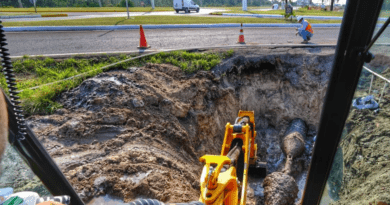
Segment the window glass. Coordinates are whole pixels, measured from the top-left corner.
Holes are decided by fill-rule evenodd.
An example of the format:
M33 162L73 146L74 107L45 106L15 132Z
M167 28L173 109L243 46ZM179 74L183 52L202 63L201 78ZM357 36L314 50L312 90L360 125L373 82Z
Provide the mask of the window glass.
M224 136L224 127L227 122L233 123L239 109L255 110L258 135L256 139L258 161L266 163L268 172L283 172L287 161L281 143L286 135L286 130L294 118L302 118L307 124L306 140L299 139L304 150L300 156L294 159L294 166L291 171L299 188L297 203L302 196L306 180L318 123L334 56L334 48L257 48L246 51L232 49L217 53L207 51L203 53L161 53L142 61L133 61L116 68L100 74L102 67L135 56L122 54L118 57L99 55L104 53L130 49L129 41L137 38L128 35L128 31L113 31L69 32L56 32L51 39L42 32L19 38L15 37L8 42L10 47L19 42L24 49L33 47L23 40L46 36L41 40L46 46L41 53L31 53L24 51L13 55L24 55L22 60L14 63L19 90L25 90L23 106L28 124L83 201L92 204L116 204L140 198L153 198L165 202L185 202L199 199L199 180L202 169L198 158L206 154L219 154ZM10 145L3 160L3 174L0 179L0 188L11 187L15 192L32 191L47 197L48 192ZM204 30L197 34L193 28L189 33L196 33L193 37L180 30L185 42L179 45L177 39L166 45L161 44L153 49L169 49L211 46L236 45L237 39L244 44L244 33L237 28L217 29L214 35L207 34L211 29ZM262 28L258 30L245 27L248 45L267 44L300 44L303 39L290 28L286 29L288 37L279 37L284 33L279 29ZM254 174L249 176L247 204L264 204L263 178ZM257 14L278 14L282 11L268 11L272 4L277 10L280 6L267 1L259 9L260 1L247 2L249 11L243 12L241 2L229 2L240 4L230 12ZM100 54L96 57L60 59L44 58L36 60L27 55L71 53L94 52L98 50ZM323 43L336 44L339 28L318 28L317 33L324 33L321 38L312 39L314 44ZM261 22L296 23L296 19L281 19L245 18L250 22ZM178 30L171 34L166 34L167 30L152 30L159 33L145 32L149 39L154 35L160 38L177 36ZM145 18L135 15L130 19L115 20L114 25L134 24L134 19ZM109 7L124 2L119 0L98 1ZM52 44L56 40L55 36L75 42L66 41L60 46ZM318 13L308 8L293 9L302 13ZM0 73L0 86L5 86L6 79ZM150 3L141 1L133 4L149 7ZM218 18L212 18L217 23L228 23ZM107 23L102 20L93 20L98 25ZM141 9L139 13L146 15L150 10ZM122 39L117 48L114 43L115 39ZM74 1L74 6L81 7L78 3L91 1ZM199 69L210 72L191 74ZM340 175L340 164L333 170ZM213 6L208 3L200 1L198 5ZM223 12L224 6L210 14ZM91 50L82 50L93 45L99 45ZM335 178L332 182L338 185L342 183ZM223 59L223 65L212 70ZM33 91L27 89L47 85ZM167 12L173 13L170 2ZM51 50L56 47L60 47L60 52ZM341 11L335 10L334 14L342 15ZM156 24L152 17L147 17L151 22ZM38 8L51 7L40 4ZM7 34L9 39L17 34ZM127 33L120 38L120 33ZM130 8L134 11L141 8Z
M388 28L380 37L370 51L377 57L370 63L365 64L356 89L350 112L346 122L344 130L333 164L321 202L323 204L390 204L390 129L389 125L390 121L390 92L389 88L390 76L390 32ZM388 8L390 8L390 3L385 1L378 23L376 32L379 30L383 23L389 16Z
M16 193L20 192L29 191L35 192L41 197L47 196L51 196L51 195L46 188L42 183L38 177L31 171L30 167L25 163L17 152L12 146L8 144L7 146L1 162L0 189L0 195L5 192L1 190L10 190L6 188L11 188L13 189L12 193ZM2 202L0 196L0 204ZM6 191L10 194L11 192Z

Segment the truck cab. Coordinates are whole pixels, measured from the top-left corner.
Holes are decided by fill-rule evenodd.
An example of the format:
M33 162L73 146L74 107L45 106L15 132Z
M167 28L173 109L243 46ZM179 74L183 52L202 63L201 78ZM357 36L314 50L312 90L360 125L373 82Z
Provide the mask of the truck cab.
M196 11L198 13L200 9L199 7L200 6L196 4L191 0L173 0L173 8L175 9L176 13L179 13L179 11L185 11L185 13L190 13L190 11Z

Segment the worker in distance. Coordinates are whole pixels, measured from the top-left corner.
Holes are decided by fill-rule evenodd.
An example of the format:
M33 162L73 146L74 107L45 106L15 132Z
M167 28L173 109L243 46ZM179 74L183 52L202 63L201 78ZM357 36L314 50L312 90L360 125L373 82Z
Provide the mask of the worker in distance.
M307 21L301 16L297 17L297 19L300 24L302 24L302 27L300 28L296 28L297 32L296 35L300 35L303 39L304 41L301 43L308 43L308 42L313 36L314 33L312 28L311 24Z

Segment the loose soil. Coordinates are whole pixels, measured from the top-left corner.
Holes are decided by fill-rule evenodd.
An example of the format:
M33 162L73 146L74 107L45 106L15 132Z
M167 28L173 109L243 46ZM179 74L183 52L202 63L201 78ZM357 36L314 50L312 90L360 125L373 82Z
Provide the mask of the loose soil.
M86 80L78 87L62 94L56 100L65 107L48 116L32 116L28 118L29 124L80 196L86 202L98 196L107 194L122 198L126 202L139 198L153 198L166 202L185 202L199 199L199 181L202 165L198 160L203 154L220 154L226 122L233 123L239 110L255 110L258 150L259 159L267 162L267 174L284 169L285 155L280 147L288 124L297 117L305 121L309 128L306 138L304 154L294 159L293 176L299 185L299 197L301 197L321 110L334 55L334 48L258 48L256 49L236 49L234 55L217 66L211 71L200 71L189 76L175 66L163 64L148 64L144 67L133 67L126 70L113 70ZM248 189L248 204L264 204L264 196L260 179L252 176Z
M359 110L352 107L347 120L340 146L335 158L332 170L328 182L329 188L329 194L337 201L330 204L341 205L347 204L351 205L366 204L390 204L390 142L389 138L390 134L390 90L386 89L381 101L379 113L372 110ZM367 65L370 68L384 76L385 78L390 79L390 71L388 68L390 64L390 57L381 55L378 55L373 62ZM367 72L363 72L359 81L359 88L355 94L355 98L367 96L369 89L371 77ZM371 93L378 102L385 81L375 77Z

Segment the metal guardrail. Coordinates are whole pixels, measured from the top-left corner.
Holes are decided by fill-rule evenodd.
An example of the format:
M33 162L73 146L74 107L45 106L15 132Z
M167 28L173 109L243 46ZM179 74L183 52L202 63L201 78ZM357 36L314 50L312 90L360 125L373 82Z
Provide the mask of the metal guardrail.
M369 91L369 96L371 92L371 91L374 78L374 76L376 76L384 80L385 82L384 86L383 86L382 90L378 103L379 106L381 101L381 100L384 94L384 92L388 83L390 83L390 80L375 72L368 68L369 67L363 66L363 70L364 69L373 74L371 77L371 81Z
M381 78L389 83L390 83L390 80L388 79L387 79L381 75L373 71L365 66L363 66L364 69L376 76Z

